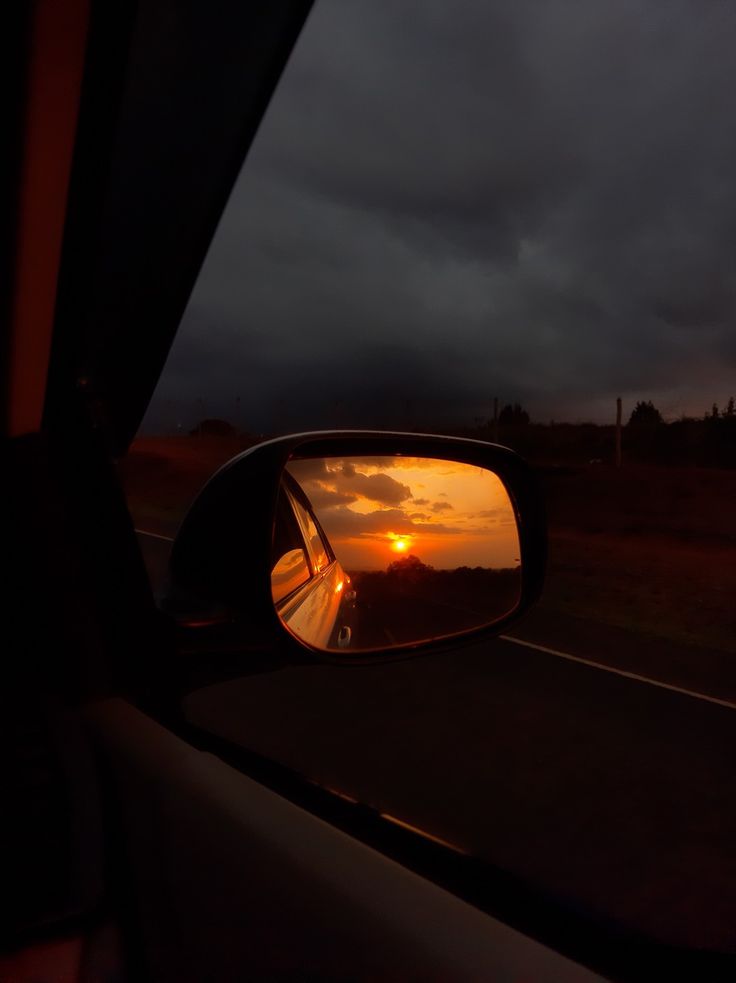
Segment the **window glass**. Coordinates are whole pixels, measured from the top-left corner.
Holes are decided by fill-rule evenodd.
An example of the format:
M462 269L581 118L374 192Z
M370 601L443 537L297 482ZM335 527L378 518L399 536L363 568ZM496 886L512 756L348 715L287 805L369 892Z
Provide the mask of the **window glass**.
M272 595L274 601L277 605L284 599L309 580L310 575L306 552L301 548L297 548L288 551L280 556L273 567L271 574Z

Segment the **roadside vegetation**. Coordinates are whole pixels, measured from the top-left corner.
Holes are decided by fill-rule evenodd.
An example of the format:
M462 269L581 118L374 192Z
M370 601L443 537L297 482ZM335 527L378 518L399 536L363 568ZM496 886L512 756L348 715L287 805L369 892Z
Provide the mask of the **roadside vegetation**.
M684 417L666 423L657 407L650 401L639 401L622 427L622 462L677 467L736 468L736 409L731 396L721 411L715 402L700 418ZM458 435L493 441L496 436L499 442L513 448L535 464L580 465L592 463L615 463L615 425L602 425L590 423L534 422L519 404L505 406L500 412L496 423L491 419L477 419L474 426L457 430Z

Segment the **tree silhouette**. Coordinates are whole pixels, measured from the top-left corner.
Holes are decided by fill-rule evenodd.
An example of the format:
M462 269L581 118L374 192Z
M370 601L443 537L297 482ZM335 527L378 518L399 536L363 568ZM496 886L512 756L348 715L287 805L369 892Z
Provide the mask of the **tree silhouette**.
M628 425L641 426L655 426L663 423L663 419L659 410L655 407L651 401L638 401L629 418Z
M389 564L386 571L387 575L409 582L415 582L434 572L434 568L420 560L416 555L411 554Z
M498 418L498 422L502 425L525 425L529 424L530 420L529 414L522 407L518 402L514 404L506 404L501 411Z

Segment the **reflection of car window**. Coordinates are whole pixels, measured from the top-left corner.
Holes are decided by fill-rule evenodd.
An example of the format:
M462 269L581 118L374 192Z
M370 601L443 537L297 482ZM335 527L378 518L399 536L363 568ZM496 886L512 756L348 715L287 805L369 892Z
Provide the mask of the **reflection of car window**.
M273 601L277 604L292 593L309 580L310 575L306 553L302 548L290 550L278 559L273 567L271 575L271 582Z
M330 562L328 550L316 526L314 519L307 509L297 500L293 499L293 505L307 542L313 564L316 572L323 571Z
M290 498L282 487L279 493L276 511L272 555L272 574L271 578L273 599L277 603L309 580L311 575L307 553L302 532L295 516Z

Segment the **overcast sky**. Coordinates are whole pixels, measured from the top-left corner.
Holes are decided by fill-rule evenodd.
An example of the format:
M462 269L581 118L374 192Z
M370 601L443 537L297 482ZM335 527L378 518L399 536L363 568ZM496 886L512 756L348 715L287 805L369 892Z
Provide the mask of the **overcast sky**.
M224 416L257 433L325 426L437 427L489 415L492 398L521 401L535 420L611 420L619 394L627 412L638 398L651 398L669 419L726 402L736 385L736 3L717 0L317 0L232 196L188 309L146 423L148 430L190 425L201 416Z

